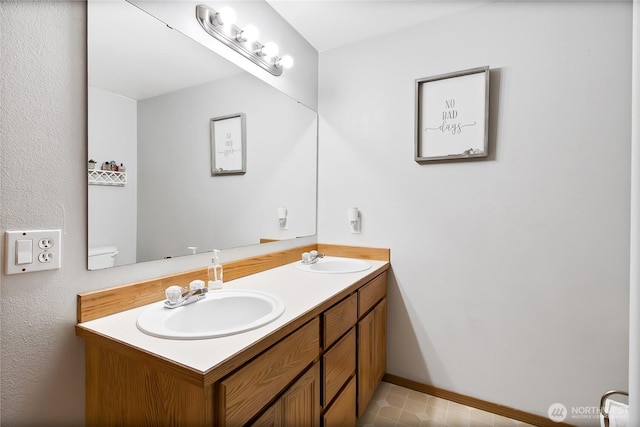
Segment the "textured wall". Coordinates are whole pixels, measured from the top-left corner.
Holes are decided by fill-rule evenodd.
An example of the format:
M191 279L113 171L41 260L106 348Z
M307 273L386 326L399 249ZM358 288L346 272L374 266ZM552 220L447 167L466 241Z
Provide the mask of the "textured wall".
M2 2L2 75L2 169L2 229L63 228L62 270L2 277L1 291L2 295L2 424L23 423L33 425L51 420L77 425L83 420L84 368L82 343L74 337L75 305L74 295L88 285L80 280L86 264L84 253L86 246L86 147L86 101L84 17L85 9L82 3L10 3Z
M319 241L391 247L393 273L389 301L388 372L453 391L546 416L549 405L559 401L569 408L595 406L602 393L613 388L627 389L629 269L631 18L631 2L499 2L404 31L320 53ZM491 65L490 158L483 161L417 165L414 161L414 79L485 65ZM362 211L362 234L348 235L346 216L349 206L357 206ZM582 425L586 420L567 420Z

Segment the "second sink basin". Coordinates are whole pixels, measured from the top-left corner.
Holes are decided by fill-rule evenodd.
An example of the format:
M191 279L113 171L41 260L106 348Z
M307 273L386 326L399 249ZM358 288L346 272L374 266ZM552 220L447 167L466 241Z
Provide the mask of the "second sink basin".
M137 320L137 327L143 332L156 337L172 339L206 339L236 334L260 327L271 322L279 317L284 311L285 305L281 298L275 295L259 291L222 289L208 292L206 298L188 305L172 309L165 308L162 302L152 305L140 314Z
M371 264L365 261L359 259L336 257L324 257L318 259L314 264L304 264L300 261L295 264L300 270L319 273L332 273L336 274L343 273L351 273L363 271L371 268Z

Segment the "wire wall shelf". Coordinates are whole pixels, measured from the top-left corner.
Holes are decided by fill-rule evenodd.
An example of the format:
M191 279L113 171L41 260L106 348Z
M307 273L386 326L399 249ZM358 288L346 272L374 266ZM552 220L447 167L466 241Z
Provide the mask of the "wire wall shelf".
M88 170L88 184L91 185L119 186L124 186L127 181L126 172L121 172L102 170Z

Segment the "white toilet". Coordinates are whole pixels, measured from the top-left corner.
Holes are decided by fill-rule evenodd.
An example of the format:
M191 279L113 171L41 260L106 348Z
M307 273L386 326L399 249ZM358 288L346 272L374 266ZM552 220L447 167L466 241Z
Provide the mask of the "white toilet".
M90 248L88 254L88 270L95 270L107 268L115 266L115 257L118 253L117 247L113 246L104 246L100 247Z

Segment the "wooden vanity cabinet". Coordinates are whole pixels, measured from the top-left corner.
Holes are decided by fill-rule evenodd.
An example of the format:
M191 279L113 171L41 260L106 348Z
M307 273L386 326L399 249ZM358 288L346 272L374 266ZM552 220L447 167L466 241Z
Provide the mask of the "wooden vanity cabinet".
M356 372L356 331L355 326L357 322L357 292L355 292L324 312L322 316L323 322L322 390L323 420L323 427L355 425L355 388L352 397L344 391L345 385L354 379ZM348 403L353 399L353 404Z
M323 355L322 359L323 385L322 395L323 409L323 427L355 425L356 417L361 415L383 377L386 367L386 303L387 273L384 272L361 287L351 295L323 313Z
M385 272L358 290L358 304L359 320L357 326L358 345L357 366L357 417L361 416L383 377L386 369L386 330L387 308L386 291L387 285Z
M318 332L317 323L310 322L234 373L220 381L217 386L218 426L239 426L244 425L278 427L285 426L342 427L355 425L357 416L361 415L383 377L386 366L386 303L387 273L383 272L322 313L319 318L321 327ZM283 392L283 388L314 358L314 350L320 346L319 363L315 363L292 385ZM277 395L276 401L268 404Z
M320 308L306 318L299 319L299 326L292 328L268 346L252 355L230 360L223 373L214 371L200 374L149 353L142 352L101 335L78 329L86 339L87 381L87 425L190 425L224 427L249 426L280 426L341 427L355 425L357 415L362 413L384 374L386 359L386 298L387 274L386 270L360 287L353 286L346 296L326 309Z
M86 342L86 425L99 427L106 426L173 426L177 425L194 426L213 425L212 387L199 385L178 370L173 370L154 358L146 358L135 350L131 351L103 340L91 339Z

